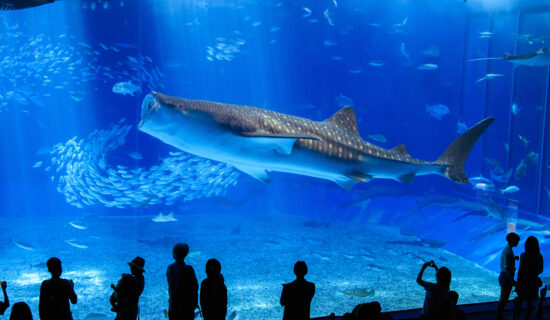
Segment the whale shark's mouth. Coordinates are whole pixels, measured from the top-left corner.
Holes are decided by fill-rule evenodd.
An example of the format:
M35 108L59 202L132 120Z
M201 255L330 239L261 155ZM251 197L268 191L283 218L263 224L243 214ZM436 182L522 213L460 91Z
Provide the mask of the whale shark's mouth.
M144 99L142 103L141 110L141 120L138 125L138 127L140 127L145 123L148 118L154 111L158 110L160 106L158 101L154 95L152 94L148 94Z

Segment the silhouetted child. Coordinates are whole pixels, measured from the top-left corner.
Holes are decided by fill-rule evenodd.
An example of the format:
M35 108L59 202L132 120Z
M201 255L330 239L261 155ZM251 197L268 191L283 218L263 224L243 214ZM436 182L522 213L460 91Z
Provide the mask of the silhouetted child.
M529 319L532 311L532 302L539 299L538 293L539 289L542 285L542 282L539 276L543 271L543 258L540 252L539 242L536 237L530 236L525 243L525 252L522 253L520 257L520 262L517 279L517 284L516 288L518 296L515 309L515 318L519 320L520 316L522 303L525 300L527 304L526 319Z
M538 320L542 320L543 318L544 300L546 296L548 288L548 287L546 284L540 291L540 297L538 301L535 313L535 318Z
M13 305L11 312L9 320L33 320L32 314L30 309L28 305L24 302L18 302Z
M210 259L206 264L206 270L207 278L201 282L200 293L200 303L204 320L225 320L227 312L227 289L224 283L224 279L221 273L221 265L219 261L215 259Z
M513 248L518 245L520 238L515 232L510 232L506 237L508 244L502 251L501 255L500 266L499 284L501 288L500 296L496 311L495 318L497 320L503 320L502 313L506 304L508 300L513 287L517 284L514 279L515 267L515 257L513 252Z
M5 312L9 306L9 301L6 289L7 287L7 283L4 281L0 281L0 285L2 289L4 297L4 301L2 302L0 302L0 315L4 315Z
M139 299L144 289L144 278L143 273L145 272L144 268L145 260L140 257L136 257L129 263L131 274L123 274L117 285L111 284L111 287L114 291L110 298L110 302L112 306L111 310L117 313L115 320L136 320L139 313Z
M294 267L294 273L296 276L296 280L287 284L283 284L283 288L280 300L281 306L285 306L283 320L310 320L310 307L312 299L315 293L315 287L314 283L304 280L308 270L305 261L297 261Z
M39 310L40 320L73 320L70 308L69 301L73 304L77 304L77 296L74 291L74 284L72 280L69 280L60 278L62 271L61 261L57 258L53 257L47 261L47 266L48 270L51 274L51 279L43 281L40 290Z
M465 312L461 309L457 307L457 305L459 297L458 293L455 291L450 291L449 293L449 297L451 301L452 305L453 320L465 320L466 318Z
M426 319L451 319L452 313L452 308L449 296L449 290L451 279L451 273L449 269L445 267L438 268L433 261L424 263L417 277L417 283L425 289L426 293L422 313L422 317ZM428 266L433 267L436 271L436 283L427 282L422 280L423 273Z
M184 260L190 250L187 244L178 243L173 248L173 257L176 261L168 266L166 274L168 283L169 295L169 320L193 320L195 317L194 309L198 308L198 282L194 270L191 265L186 265Z

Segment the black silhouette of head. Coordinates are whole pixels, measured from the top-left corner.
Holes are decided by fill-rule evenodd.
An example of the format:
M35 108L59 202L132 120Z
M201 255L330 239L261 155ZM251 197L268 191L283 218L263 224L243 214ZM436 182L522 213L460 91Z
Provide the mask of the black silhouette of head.
M308 269L306 263L303 261L298 261L294 266L294 273L297 277L298 278L304 278L308 271Z
M9 320L32 320L32 314L30 309L28 305L24 302L18 302L13 305L10 316Z
M451 274L450 270L446 267L442 267L440 268L439 268L436 274L436 280L438 284L447 288L450 287L451 279Z
M51 257L47 262L47 266L48 270L52 275L52 277L60 277L62 273L62 267L60 259L59 259L55 257Z
M207 261L206 266L206 273L209 278L215 277L221 274L221 265L219 261L215 259L211 259Z
M177 243L173 248L173 258L178 261L183 261L189 252L189 247L187 244L183 243Z
M540 248L539 243L537 238L533 236L529 236L525 243L525 252L528 254L535 254L540 253Z

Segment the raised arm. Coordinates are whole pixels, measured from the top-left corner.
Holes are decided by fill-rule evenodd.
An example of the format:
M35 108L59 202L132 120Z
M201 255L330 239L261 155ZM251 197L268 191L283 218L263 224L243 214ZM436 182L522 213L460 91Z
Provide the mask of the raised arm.
M425 285L425 281L422 280L423 274L425 270L431 263L432 262L425 262L421 268L419 274L418 274L416 282L420 285L424 287Z
M1 282L0 281L3 292L4 298L4 302L0 303L0 315L3 315L8 307L10 306L9 301L6 289L7 287L7 283L4 281L5 282Z

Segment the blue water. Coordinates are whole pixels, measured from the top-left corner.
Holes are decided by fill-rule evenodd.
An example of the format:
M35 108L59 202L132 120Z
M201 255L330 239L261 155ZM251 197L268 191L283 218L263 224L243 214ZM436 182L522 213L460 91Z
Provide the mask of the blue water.
M202 281L206 260L219 258L229 291L229 310L239 319L279 318L283 310L278 304L281 283L291 280L294 261L305 260L318 290L312 304L312 316L349 311L359 302L379 300L386 311L421 306L422 292L413 279L424 260L435 260L438 265L448 265L453 273L453 285L463 303L495 300L498 296L499 253L507 231L515 230L523 238L515 253L522 253L524 240L530 235L538 236L544 257L548 251L550 204L550 118L548 107L549 67L516 67L508 61L466 61L472 59L534 52L546 45L550 36L550 7L542 1L495 5L490 2L433 1L187 1L69 0L26 10L0 12L0 179L2 279L7 281L11 301L27 300L36 316L39 283L48 277L43 262L56 255L64 262L65 277L74 279L81 301L72 309L78 320L96 312L98 319L114 318L108 307L109 286L127 269L125 263L139 254L146 259L146 289L141 301L142 319L161 319L168 300L163 271L170 262L171 245L179 241L191 244L190 261ZM494 187L456 184L436 175L417 177L412 185L381 179L358 184L348 192L331 181L274 171L267 185L228 165L188 154L136 129L141 118L141 101L150 90L187 98L255 106L323 122L345 105L353 104L362 138L387 149L403 143L414 158L434 161L458 135L459 123L469 127L489 115L496 119L472 150L465 167L469 177L483 176L493 181ZM152 218L172 212L177 221L158 223ZM352 288L374 293L364 298L345 293ZM501 190L515 185L520 191L502 195Z

